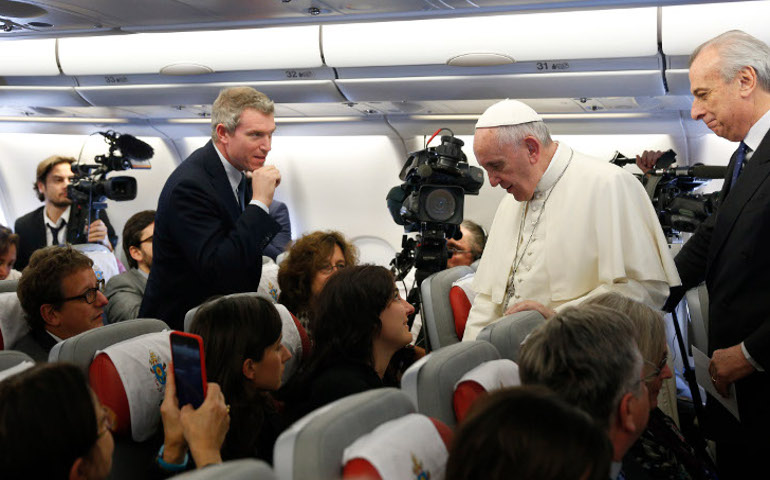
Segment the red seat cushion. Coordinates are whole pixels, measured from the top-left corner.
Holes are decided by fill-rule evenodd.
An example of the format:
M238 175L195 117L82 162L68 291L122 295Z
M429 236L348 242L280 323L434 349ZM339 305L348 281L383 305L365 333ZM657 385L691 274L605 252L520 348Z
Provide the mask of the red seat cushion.
M300 337L302 349L302 363L306 362L310 357L312 349L312 344L308 335L304 328L293 313L290 314L293 320L298 331Z
M382 480L378 471L373 467L369 461L361 458L354 458L347 462L343 469L342 480ZM434 425L447 449L450 449L453 436L453 431L444 423L437 419L429 418Z
M478 398L485 394L486 390L477 382L472 380L467 380L460 383L455 390L453 397L453 404L456 420L457 418L458 423L463 421L467 414L470 408Z
M113 423L114 428L113 433L120 435L130 435L131 429L130 409L126 392L116 368L108 355L101 353L92 361L89 370L89 383L102 404L110 410L114 414Z
M462 340L468 317L471 307L471 303L463 289L457 285L450 288L449 298L454 318L455 329L458 339Z

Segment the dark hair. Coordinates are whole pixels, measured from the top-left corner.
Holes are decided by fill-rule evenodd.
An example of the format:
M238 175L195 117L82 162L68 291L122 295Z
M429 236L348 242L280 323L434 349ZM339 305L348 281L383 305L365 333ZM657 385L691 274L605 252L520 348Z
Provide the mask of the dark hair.
M6 254L10 246L10 245L14 245L18 250L19 240L19 236L11 231L10 229L4 226L0 225L0 255Z
M317 272L326 266L329 258L333 255L335 245L339 246L345 258L346 266L350 267L357 264L357 253L355 247L350 244L340 232L334 231L317 231L305 235L296 241L290 248L287 256L281 264L278 274L278 280L280 291L279 302L287 307L290 312L300 317L305 317L312 313L312 297L311 288L312 282Z
M455 435L446 469L446 480L474 480L480 478L495 480L514 478L546 480L607 480L613 451L607 434L600 429L587 414L567 403L545 387L529 386L496 391L477 402Z
M243 363L248 358L259 361L263 358L264 351L279 339L282 329L282 324L279 314L270 301L250 294L238 294L209 300L196 313L189 330L203 338L206 361L207 380L218 383L231 409L231 424L222 448L222 457L228 459L254 456L257 449L260 429L264 421L266 409L271 408L271 399L263 392L258 390L243 374ZM267 455L271 452L260 452Z
M39 182L45 185L48 175L53 168L58 165L64 163L72 164L76 162L76 158L54 155L45 159L38 164L36 171L36 181L33 185L33 190L35 191L37 198L41 201L45 200L44 194L38 189L37 184Z
M479 259L482 255L485 247L487 237L482 227L473 221L466 220L460 225L469 231L471 237L469 242L473 259L474 261Z
M0 383L0 470L4 479L51 478L68 478L69 471L76 459L87 455L98 439L98 427L93 398L83 373L73 365L58 363L39 364Z
M329 279L319 295L311 322L314 341L313 353L310 362L310 372L316 372L341 359L373 365L373 342L381 328L380 314L393 299L395 287L394 277L390 271L384 267L372 265L363 265L342 269Z
M130 247L140 248L142 231L155 221L155 210L146 210L137 213L129 218L124 227L123 234L123 249L128 263L131 268L138 268L138 262L130 255Z
M80 270L92 267L93 261L82 253L67 246L50 246L38 250L33 253L28 264L24 269L17 288L17 294L21 305L26 315L27 322L32 330L43 331L45 323L40 312L40 307L45 304L55 304L63 298L62 281L65 277Z

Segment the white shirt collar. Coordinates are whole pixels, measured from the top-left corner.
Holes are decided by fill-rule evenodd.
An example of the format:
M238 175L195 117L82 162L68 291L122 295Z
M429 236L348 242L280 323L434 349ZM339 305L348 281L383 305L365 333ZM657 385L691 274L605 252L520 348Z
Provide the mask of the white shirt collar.
M47 330L46 329L46 333L52 337L56 342L57 343L59 343L63 341L64 340L60 338L54 334Z
M220 151L216 144L214 144L215 151L216 151L222 163L232 190L237 193L237 189L241 181L242 173L229 162Z
M770 110L768 110L750 129L743 141L751 150L753 153L757 149L764 138L770 129Z
M63 221L68 220L70 216L71 206L68 206L66 210L62 214L57 222L53 222L49 217L45 208L44 209L44 223L54 228L58 228L62 223Z
M557 142L557 148L551 160L549 165L535 188L535 192L544 192L552 188L568 164L570 149L562 144Z

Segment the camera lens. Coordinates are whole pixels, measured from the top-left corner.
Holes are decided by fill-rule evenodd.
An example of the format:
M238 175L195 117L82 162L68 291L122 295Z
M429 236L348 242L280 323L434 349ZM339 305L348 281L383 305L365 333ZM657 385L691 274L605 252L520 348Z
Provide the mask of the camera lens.
M425 209L427 213L433 221L442 222L449 220L455 214L456 202L454 197L451 192L445 189L436 189L429 193L425 201Z

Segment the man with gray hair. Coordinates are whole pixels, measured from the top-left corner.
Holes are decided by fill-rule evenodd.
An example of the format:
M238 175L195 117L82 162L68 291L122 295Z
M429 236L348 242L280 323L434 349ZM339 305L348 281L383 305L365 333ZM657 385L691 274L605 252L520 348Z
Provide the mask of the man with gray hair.
M153 241L153 263L139 316L163 319L173 328L182 329L185 312L214 295L258 290L261 273L263 251L282 226L268 214L275 190L282 178L276 166L265 165L275 127L273 102L265 95L249 87L234 87L221 91L212 107L212 140L189 156L169 177L161 193L156 214Z
M646 427L650 412L649 397L644 381L644 363L634 339L631 321L624 314L602 306L588 305L564 309L528 336L523 345L519 359L519 374L524 385L544 385L555 392L569 403L583 409L607 432L613 447L611 479L619 478L622 458ZM630 472L626 472L622 478L637 478Z
M656 214L642 185L633 175L618 167L572 150L569 146L552 140L548 128L537 113L528 106L515 100L504 100L492 106L479 118L474 139L474 151L479 164L486 170L492 187L499 185L509 193L499 204L473 285L478 294L469 315L463 340L473 340L484 327L505 315L524 310L537 310L547 317L559 309L579 303L587 297L610 291L615 291L652 306L661 307L669 292L669 285L679 285L679 280Z
M733 30L718 36L699 46L691 56L689 76L694 100L691 111L692 119L703 121L716 135L740 144L730 160L719 200L719 210L704 222L676 256L675 262L683 283L682 290L673 292L667 307L676 305L686 290L705 281L709 292L708 347L710 356L709 373L716 389L722 396L729 396L729 387L735 384L740 418L740 423L711 396L707 402L707 429L717 443L717 461L721 478L748 478L763 469L770 447L767 435L770 428L770 375L770 297L766 288L770 283L770 183L770 47L758 39L741 31ZM645 155L638 162L643 170L651 167L656 159Z

